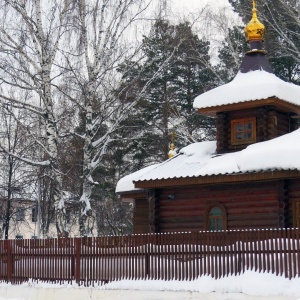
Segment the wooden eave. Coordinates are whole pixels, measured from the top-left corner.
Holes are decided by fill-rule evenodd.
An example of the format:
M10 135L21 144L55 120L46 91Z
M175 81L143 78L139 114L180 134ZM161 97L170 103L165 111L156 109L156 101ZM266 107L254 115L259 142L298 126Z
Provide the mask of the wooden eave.
M145 191L143 190L139 190L137 191L119 192L118 195L119 195L122 202L132 202L136 199L144 199L145 197Z
M198 109L198 113L206 115L214 115L220 112L239 110L254 108L266 106L274 106L280 111L287 113L291 113L300 114L300 106L285 101L274 97L273 97L265 99L257 100L243 102L224 105L208 107Z
M274 180L281 179L287 179L300 178L300 171L296 170L280 170L275 171L264 172L254 173L234 174L205 176L180 178L164 179L144 181L139 181L135 182L135 188L153 188L174 187L178 187L196 185L224 184L225 183L242 183L256 181Z

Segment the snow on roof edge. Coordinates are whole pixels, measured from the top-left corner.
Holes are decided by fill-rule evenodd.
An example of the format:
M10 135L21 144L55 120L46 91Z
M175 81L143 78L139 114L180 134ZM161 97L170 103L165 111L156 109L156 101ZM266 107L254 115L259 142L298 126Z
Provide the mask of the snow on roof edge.
M248 174L264 173L278 171L300 171L299 169L295 168L272 168L268 169L264 169L249 171L241 172L243 171L238 172L234 172L234 171L230 173L231 172L221 173L216 173L208 175L204 174L200 175L187 176L171 177L166 177L162 179L160 178L156 178L140 180L136 180L135 183L139 182L143 182L159 180L179 179L194 178L204 177L221 176L234 176Z
M228 83L224 84L197 96L194 100L193 105L195 109L214 107L225 105L255 101L266 99L273 97L277 98L285 102L300 106L300 99L298 95L300 92L300 86L294 84L289 82L286 82L279 78L274 74L269 73L263 70L258 70L245 73L238 72L234 79Z

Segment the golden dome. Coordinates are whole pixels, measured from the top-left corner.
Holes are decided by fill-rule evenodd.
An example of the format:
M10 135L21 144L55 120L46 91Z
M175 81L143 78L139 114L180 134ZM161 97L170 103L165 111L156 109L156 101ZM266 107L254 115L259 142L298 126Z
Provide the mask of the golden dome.
M172 141L170 145L170 149L168 153L168 157L171 158L175 156L177 154L175 150L175 143L174 145L175 137L175 133L173 129L171 136Z
M252 18L250 22L246 25L245 30L247 41L259 40L263 40L264 38L265 30L265 26L258 20L257 16L256 1L254 0L253 1Z
M175 156L176 155L175 146L172 142L170 146L170 151L168 153L168 157L171 158Z

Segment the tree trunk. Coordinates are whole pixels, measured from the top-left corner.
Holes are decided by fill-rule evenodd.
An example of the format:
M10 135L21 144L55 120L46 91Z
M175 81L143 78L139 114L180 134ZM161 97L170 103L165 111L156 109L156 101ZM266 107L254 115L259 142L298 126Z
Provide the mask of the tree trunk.
M7 202L5 216L4 233L5 239L6 241L9 237L9 225L11 217L11 199L12 189L11 191L12 186L12 182L13 164L12 157L10 156L8 157L9 163L8 184L7 189Z
M43 69L44 96L45 110L45 121L46 127L47 141L50 157L50 162L51 174L53 182L53 200L55 208L56 218L56 223L57 233L59 237L68 237L68 232L66 216L64 201L62 194L62 177L59 164L58 157L58 137L57 130L56 121L55 117L53 113L53 103L51 95L50 75L49 66L44 66Z

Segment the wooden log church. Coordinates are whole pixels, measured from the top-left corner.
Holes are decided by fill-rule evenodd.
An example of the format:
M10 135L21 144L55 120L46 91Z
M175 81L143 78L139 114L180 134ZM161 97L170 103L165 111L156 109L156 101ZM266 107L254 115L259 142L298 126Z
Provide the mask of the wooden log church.
M132 201L134 205L134 233L147 233L209 230L213 231L229 229L274 228L300 227L300 132L296 122L300 114L300 87L283 81L275 76L266 56L263 46L265 27L257 18L256 4L253 0L252 19L244 30L250 49L244 56L240 69L233 81L198 96L194 101L194 107L199 113L217 117L217 137L215 142L202 142L189 145L166 161L146 168L122 178L117 185L116 191L123 201Z

